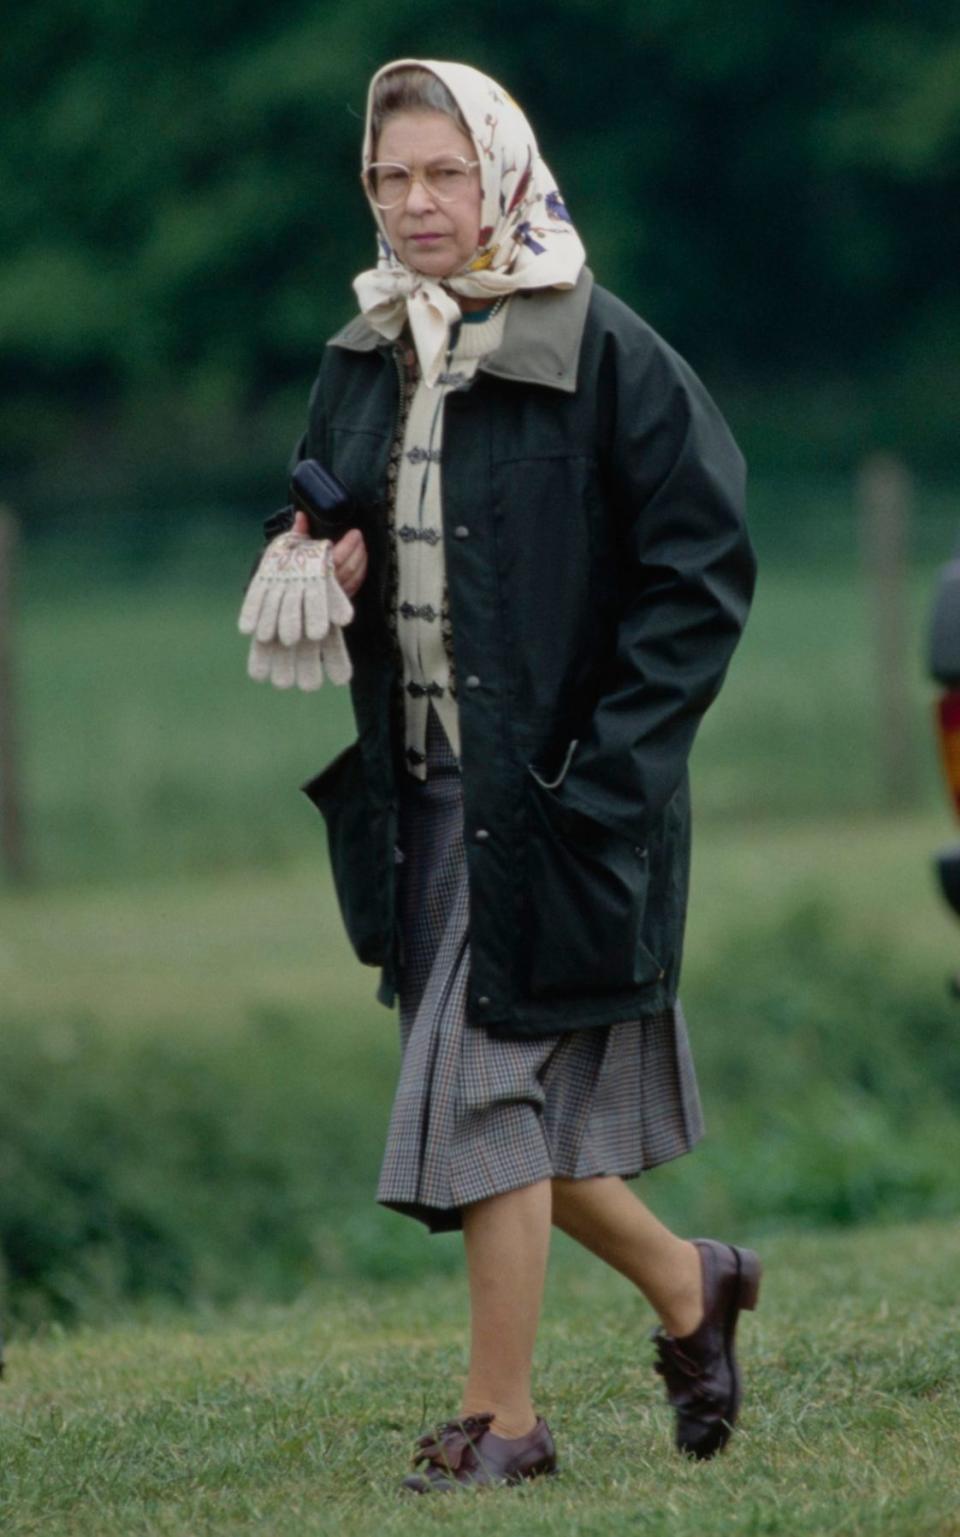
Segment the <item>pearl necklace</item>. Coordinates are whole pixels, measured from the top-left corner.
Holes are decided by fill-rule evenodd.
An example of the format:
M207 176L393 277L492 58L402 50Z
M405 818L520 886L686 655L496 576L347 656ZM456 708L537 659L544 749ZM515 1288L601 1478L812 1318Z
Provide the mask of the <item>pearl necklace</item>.
M484 317L481 324L487 324L497 316L503 307L509 295L504 294L493 304L489 311Z

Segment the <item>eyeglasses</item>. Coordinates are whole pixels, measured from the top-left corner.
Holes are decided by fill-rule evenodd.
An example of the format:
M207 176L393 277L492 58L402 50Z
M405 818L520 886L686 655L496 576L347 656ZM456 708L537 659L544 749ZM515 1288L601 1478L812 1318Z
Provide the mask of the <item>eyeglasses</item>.
M428 161L419 169L395 162L372 162L362 176L365 187L377 207L387 211L406 201L415 180L419 180L428 194L445 203L451 203L464 195L470 183L473 171L481 162L477 160L469 161L459 156L444 156Z

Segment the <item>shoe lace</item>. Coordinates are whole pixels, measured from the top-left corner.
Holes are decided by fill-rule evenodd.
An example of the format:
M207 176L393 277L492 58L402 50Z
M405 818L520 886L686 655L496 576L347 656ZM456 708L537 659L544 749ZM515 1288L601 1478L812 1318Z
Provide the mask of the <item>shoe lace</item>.
M446 1471L455 1472L459 1469L468 1448L475 1448L476 1442L488 1428L495 1417L493 1413L487 1412L451 1420L437 1426L434 1430L418 1438L413 1457L414 1469L422 1462L430 1463Z

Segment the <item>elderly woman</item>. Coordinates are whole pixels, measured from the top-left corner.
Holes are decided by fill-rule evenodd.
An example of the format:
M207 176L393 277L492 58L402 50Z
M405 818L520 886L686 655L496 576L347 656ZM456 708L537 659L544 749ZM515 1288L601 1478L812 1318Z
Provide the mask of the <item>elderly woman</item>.
M554 1441L531 1396L531 1367L552 1221L632 1280L660 1317L656 1346L682 1452L705 1459L726 1445L741 1399L733 1339L740 1310L756 1303L760 1265L750 1250L668 1232L624 1181L690 1149L703 1131L696 1082L677 992L690 850L687 759L700 718L716 695L748 611L755 565L742 520L743 462L725 423L692 370L636 314L595 283L567 208L519 106L493 80L463 64L402 60L379 70L369 88L362 180L378 230L379 262L354 282L361 313L327 343L299 453L333 469L362 511L332 552L340 582L356 606L347 636L358 740L304 788L326 817L334 876L346 927L361 960L381 967L380 1000L399 1004L402 1063L378 1191L378 1200L437 1231L462 1228L471 1303L470 1358L458 1412L418 1440L406 1489L422 1493L484 1483L512 1483L556 1468Z

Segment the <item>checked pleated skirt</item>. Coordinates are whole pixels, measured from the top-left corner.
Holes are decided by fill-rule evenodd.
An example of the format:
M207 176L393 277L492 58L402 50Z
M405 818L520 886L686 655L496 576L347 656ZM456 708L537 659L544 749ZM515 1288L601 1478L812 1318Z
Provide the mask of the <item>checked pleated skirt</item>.
M469 959L468 896L459 765L432 708L427 735L427 780L408 779L401 802L399 899L406 960L399 987L402 1060L377 1193L378 1202L422 1220L432 1232L459 1228L463 1205L552 1176L575 1178L615 1174L628 1178L689 1151L703 1134L701 1108L685 1022L680 1007L629 1022L573 1030L529 1040L499 1040L464 1020Z

